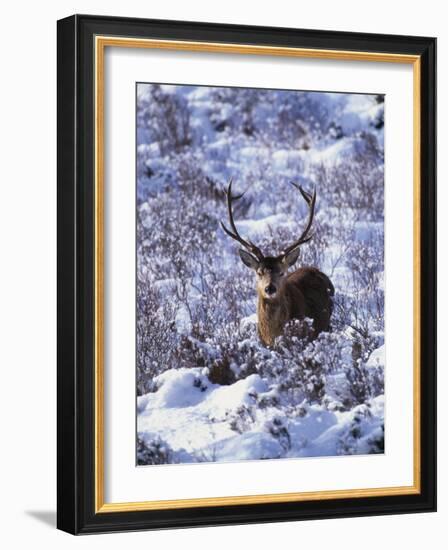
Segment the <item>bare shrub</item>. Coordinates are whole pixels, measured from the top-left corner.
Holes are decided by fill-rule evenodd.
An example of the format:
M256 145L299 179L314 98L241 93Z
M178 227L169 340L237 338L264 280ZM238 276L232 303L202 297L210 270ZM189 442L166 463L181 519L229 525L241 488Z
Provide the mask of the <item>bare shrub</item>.
M323 164L316 165L313 170L313 175L322 195L322 200L344 213L344 209L349 208L358 212L361 220L368 221L382 220L384 213L384 167L375 157L355 155L345 158L337 164L331 166Z
M137 394L141 395L151 390L154 377L171 367L174 357L173 352L176 348L178 339L175 323L177 308L177 303L164 299L151 285L144 281L137 281L137 321L136 330L137 338L136 342L137 350Z
M249 430L255 421L255 412L254 407L243 405L238 407L234 413L228 418L229 424L231 429L236 432L241 434Z
M139 125L145 128L150 135L149 139L159 144L161 154L164 155L180 151L191 143L190 128L190 114L185 101L181 96L165 92L160 85L155 84L150 87L148 93L147 97L141 98L139 103L138 118Z
M154 437L151 441L147 438L144 439L138 436L137 441L137 465L154 465L167 464L173 462L173 452L169 445L158 436Z
M235 374L230 367L227 357L222 359L216 362L209 367L207 376L211 383L222 385L229 385L233 384L236 380Z
M265 428L270 434L273 437L278 441L283 448L285 452L289 451L291 447L291 437L287 427L283 418L277 416L267 423L266 422Z

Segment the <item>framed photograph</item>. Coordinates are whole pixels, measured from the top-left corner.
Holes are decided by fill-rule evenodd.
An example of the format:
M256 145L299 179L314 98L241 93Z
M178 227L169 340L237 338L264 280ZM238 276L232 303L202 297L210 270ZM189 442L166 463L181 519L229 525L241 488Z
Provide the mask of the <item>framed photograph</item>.
M74 534L432 511L436 510L436 415L435 81L436 39L429 38L75 15L58 22L58 528Z

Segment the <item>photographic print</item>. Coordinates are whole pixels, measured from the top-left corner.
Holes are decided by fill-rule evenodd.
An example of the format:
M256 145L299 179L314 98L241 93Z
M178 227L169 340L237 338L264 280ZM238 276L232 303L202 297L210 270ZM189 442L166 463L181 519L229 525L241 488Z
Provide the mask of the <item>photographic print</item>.
M436 38L78 15L58 20L58 529L79 534L436 511Z
M137 465L253 460L384 453L384 96L355 94L137 83L136 95L137 111L137 297Z

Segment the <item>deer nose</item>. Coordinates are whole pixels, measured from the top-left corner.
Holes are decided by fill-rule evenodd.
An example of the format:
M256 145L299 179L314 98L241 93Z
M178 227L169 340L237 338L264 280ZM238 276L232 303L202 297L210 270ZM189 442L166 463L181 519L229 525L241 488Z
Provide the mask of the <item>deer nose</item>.
M269 284L269 285L265 287L265 290L266 294L271 295L275 293L276 292L276 288L273 284Z

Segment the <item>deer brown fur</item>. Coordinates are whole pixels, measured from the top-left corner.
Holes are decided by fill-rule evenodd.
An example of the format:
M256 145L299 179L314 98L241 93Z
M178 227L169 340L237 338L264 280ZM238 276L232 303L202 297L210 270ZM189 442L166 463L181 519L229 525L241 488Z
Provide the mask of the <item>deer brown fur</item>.
M222 223L223 230L230 236L245 247L238 252L244 264L254 270L256 274L258 301L257 309L258 325L258 331L260 338L265 345L272 346L276 338L282 334L285 325L289 320L309 318L313 319L312 337L316 337L320 332L329 330L333 304L334 287L329 278L315 267L301 267L288 274L288 269L294 265L298 259L301 245L309 241L312 237L309 233L313 221L316 197L316 191L311 195L298 186L294 184L308 204L309 210L308 220L305 228L300 237L279 256L264 256L260 249L250 241L244 239L239 235L233 219L232 202L243 195L231 196L232 181L227 188L227 202L231 231Z

